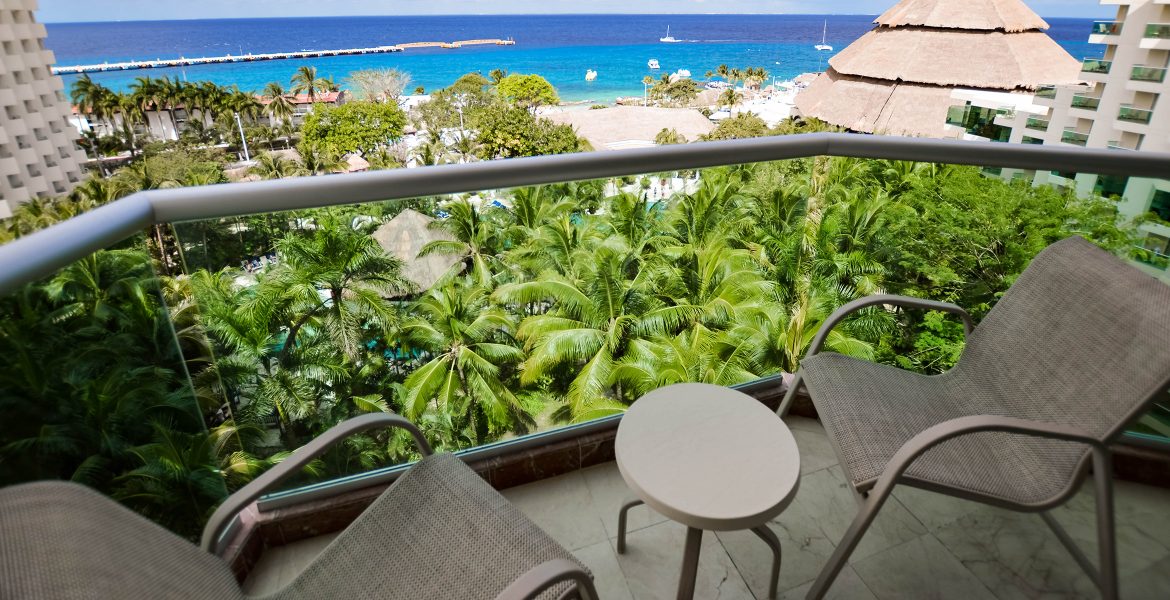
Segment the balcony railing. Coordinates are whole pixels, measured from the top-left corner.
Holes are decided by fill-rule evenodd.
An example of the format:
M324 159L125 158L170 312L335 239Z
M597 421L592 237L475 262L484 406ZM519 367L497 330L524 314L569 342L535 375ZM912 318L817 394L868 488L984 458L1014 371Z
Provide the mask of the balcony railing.
M1119 35L1122 27L1122 22L1112 21L1095 21L1092 25L1091 30L1091 34L1096 35Z
M1119 111L1118 118L1120 120L1137 123L1148 124L1151 119L1153 114L1152 110L1136 108L1131 106L1122 106Z
M151 190L135 194L0 246L0 296L24 299L25 285L52 277L52 290L68 290L96 303L108 300L99 294L87 297L89 281L106 281L113 266L132 271L133 276L112 280L111 290L136 309L144 302L166 303L143 338L127 341L122 320L134 320L141 315L69 306L71 315L105 319L119 335L107 344L77 349L89 359L85 378L108 389L131 387L144 392L130 399L140 403L155 393L185 398L183 407L145 407L164 414L177 430L166 449L151 446L151 436L163 434L117 415L127 437L138 436L130 446L141 452L183 449L202 457L213 450L197 443L212 425L227 429L226 420L260 410L267 403L295 402L302 389L268 373L273 371L301 377L318 392L320 406L283 405L260 423L263 443L274 452L313 435L312 424L344 411L375 411L402 402L404 372L418 373L424 365L442 364L445 353L427 345L440 337L502 331L482 351L509 366L472 373L476 378L495 373L519 379L516 355L528 350L516 338L519 317L502 315L505 309L528 318L548 312L550 301L498 293L504 282L488 279L462 290L463 296L424 295L427 310L445 311L443 318L418 316L400 324L408 333L389 333L394 327L378 325L378 311L360 310L361 303L405 292L385 287L375 276L365 286L334 294L327 280L340 272L339 286L347 286L348 269L363 269L366 262L331 262L335 257L323 251L303 252L319 241L331 251L358 248L318 238L331 230L315 225L333 219L350 235L364 224L387 225L404 203L435 216L431 222L465 218L477 230L475 239L516 234L518 211L497 207L495 202L524 203L540 212L572 196L578 207L544 223L549 242L525 256L524 267L507 270L508 284L524 283L522 276L534 281L553 269L562 254L575 256L579 271L563 281L595 275L615 275L622 286L630 276L630 264L602 256L609 248L578 246L601 228L585 228L573 219L622 218L624 234L637 241L659 244L657 236L639 237L662 210L680 211L681 200L706 194L704 201L722 202L730 197L715 186L701 188L708 173L694 170L733 166L741 171L715 169L712 177L745 177L750 163L786 161L768 174L798 180L797 168L832 167L836 161L822 157L881 160L881 169L858 169L859 176L873 172L889 178L891 189L934 172L936 162L1035 171L1056 170L1152 177L1170 173L1170 154L1138 153L1123 156L1104 150L838 134L810 134L619 151L552 156L188 188ZM414 407L425 414L427 430L448 439L447 449L462 450L483 459L495 452L536 450L575 435L613 427L620 415L560 428L551 412L530 407L534 398L563 396L570 387L551 389L543 381L525 382L533 395L516 399L525 418L506 426L485 420L496 416L484 409L468 426L428 412L433 403L425 398ZM212 324L217 335L229 336L240 349L238 363L223 364L213 377L183 376L185 366L202 364L196 354L209 347L208 338L198 334L199 324ZM364 472L341 484L355 488L370 485L386 474L384 455L394 440L378 439L359 449L364 453L348 462ZM126 370L127 381L109 379L104 357L130 355L166 359L167 369ZM772 290L773 280L753 287L737 279L711 285L722 290L712 300L711 320L725 319L722 305L742 290ZM691 377L688 333L674 333L678 346L662 346L674 377ZM436 389L433 395L456 411L469 406L458 372L451 370L446 392ZM347 326L358 342L344 345L345 352L321 357L317 343L343 344L326 335L326 328ZM205 406L207 398L190 387L219 384L217 377L230 377L246 383L218 390L224 404ZM163 246L160 236L169 236L173 250L152 261L145 252L126 253L125 240L132 240L141 248ZM615 412L637 395L621 389L600 394L606 402L597 410ZM617 295L643 305L682 291L689 281L677 289ZM461 247L449 264L468 267L474 277L477 264L490 264L490 257L477 257ZM754 254L736 254L746 262L727 265L714 276L740 277L740 267L759 269ZM68 346L32 327L25 334L27 347L55 343L54 349ZM363 365L360 377L340 385L333 376L339 365ZM446 204L435 206L438 196L452 206L471 205L465 194L474 194L481 211L458 214ZM260 292L271 292L285 307L279 309L254 301ZM833 287L860 285L855 273L841 272ZM538 191L518 187L575 182L538 197ZM294 261L306 261L296 268L313 270L302 279L287 279ZM875 191L879 184L864 178L850 182L861 191ZM579 363L560 365L557 376L582 372ZM285 414L305 413L305 422L289 426ZM230 447L249 431L216 439ZM238 256L256 256L255 263L239 269ZM368 243L368 229L344 241ZM174 270L165 283L151 268ZM45 362L59 358L44 351L30 354ZM129 473L140 463L131 455L122 468ZM479 379L475 390L502 392ZM777 206L778 214L802 214L797 208ZM621 367L632 371L644 367L631 358ZM557 237L559 227L580 228L566 237ZM462 328L462 320L487 319L475 327ZM275 240L265 229L283 229L287 235ZM19 424L31 436L40 435L41 428ZM766 326L763 321L744 328L745 335ZM45 313L49 326L65 311ZM158 388L164 375L177 389ZM707 321L695 323L696 336L708 327ZM39 368L34 360L21 362L21 368ZM774 390L776 381L764 381L758 385ZM240 303L238 311L218 298ZM407 233L429 232L423 224ZM217 301L207 302L200 293L212 294ZM974 168L954 170L968 177ZM646 381L656 381L659 375L648 372ZM642 359L667 360L647 353ZM182 473L194 481L204 475ZM525 227L537 230L542 225L530 222ZM93 253L112 247L123 248L112 252ZM593 320L607 328L610 319ZM50 293L30 300L48 301ZM788 203L787 196L767 196ZM776 330L783 340L792 333ZM331 484L317 490L337 491ZM622 241L627 252L638 250ZM601 274L601 265L615 270ZM691 255L698 262L708 258Z
M1074 108L1078 108L1090 110L1096 110L1100 103L1100 99L1101 98L1078 94L1072 98L1071 105Z
M1047 99L1055 98L1057 89L1056 90L1056 86L1049 85L1038 87L1034 95L1038 98L1042 98Z
M1039 138L1028 136L1023 136L1021 140L1023 144L1034 145L1042 145L1044 142L1043 138Z
M1049 120L1037 117L1029 117L1025 123L1025 127L1029 129L1041 131L1047 131L1049 124Z
M1107 145L1107 149L1120 150L1125 150L1132 151L1136 148L1131 148L1124 145L1119 141L1110 141Z
M1084 146L1087 144L1089 136L1087 133L1082 133L1072 129L1067 129L1062 133L1061 140L1063 142L1080 146Z
M1139 81L1160 83L1166 79L1167 68L1161 67L1134 66L1132 70L1130 79L1134 81Z
M1083 61L1081 71L1087 73L1108 74L1110 70L1112 62L1100 59L1085 58Z
M1170 24L1160 23L1147 24L1144 34L1144 38L1163 39L1170 39Z

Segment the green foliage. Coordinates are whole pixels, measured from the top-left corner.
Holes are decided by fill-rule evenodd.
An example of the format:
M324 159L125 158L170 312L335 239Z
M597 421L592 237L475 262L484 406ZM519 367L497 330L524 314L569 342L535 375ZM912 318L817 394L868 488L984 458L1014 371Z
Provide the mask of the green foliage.
M571 126L553 123L549 120L535 117L527 109L498 104L494 104L477 111L472 118L472 123L479 133L480 157L487 159L569 153L583 151L584 145Z
M357 152L364 154L372 153L400 138L406 124L406 116L395 103L351 102L340 106L317 106L305 118L301 131L304 143L318 146L336 154L345 154Z
M701 90L697 82L689 78L673 77L665 73L649 90L649 95L656 103L675 106L686 106L697 97Z
M769 135L767 124L758 116L749 112L743 112L722 120L712 132L703 137L707 140L721 140L751 138Z
M554 87L544 78L535 74L524 75L518 74L513 74L505 77L498 82L495 87L500 96L517 106L527 109L533 109L542 105L555 105L559 103L559 98Z
M686 143L686 140L676 129L670 128L664 128L655 136L655 143L659 145L673 145Z

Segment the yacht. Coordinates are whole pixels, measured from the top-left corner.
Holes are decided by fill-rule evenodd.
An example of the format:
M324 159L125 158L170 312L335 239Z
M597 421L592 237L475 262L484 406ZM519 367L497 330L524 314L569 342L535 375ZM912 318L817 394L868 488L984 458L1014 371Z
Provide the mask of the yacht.
M647 66L651 69L659 69L660 67L659 61L656 59L652 58L648 60Z
M833 46L826 44L827 28L827 20L825 20L822 38L822 42L814 46L817 51L833 51Z
M597 76L597 71L588 68L585 78L586 81L592 81L596 80Z
M679 69L675 74L680 78L690 78L692 75L690 71L686 69Z
M670 35L670 28L668 25L667 33L665 37L660 38L660 42L667 43L677 43L681 41L675 38Z

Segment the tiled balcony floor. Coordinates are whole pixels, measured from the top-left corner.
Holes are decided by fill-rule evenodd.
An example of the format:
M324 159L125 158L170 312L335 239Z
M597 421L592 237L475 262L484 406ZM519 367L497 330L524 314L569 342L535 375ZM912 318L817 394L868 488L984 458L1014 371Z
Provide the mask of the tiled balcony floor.
M888 502L831 590L830 598L886 599L903 598L1098 598L1091 583L1039 516L1020 514L900 486ZM632 508L626 555L615 554L617 511L628 491L615 465L610 463L504 491L506 496L593 570L601 599L640 600L674 598L686 529L643 506ZM787 419L801 449L803 478L796 500L770 524L783 543L783 561L779 586L781 598L802 598L856 513L856 506L828 440L817 421L795 417ZM1121 481L1116 484L1117 536L1123 598L1158 599L1170 598L1170 491ZM701 552L696 598L715 599L766 598L771 553L751 532L707 533ZM245 587L254 595L274 591L292 579L331 538L324 537L267 551ZM1088 488L1054 513L1073 537L1095 559L1096 538L1093 493Z

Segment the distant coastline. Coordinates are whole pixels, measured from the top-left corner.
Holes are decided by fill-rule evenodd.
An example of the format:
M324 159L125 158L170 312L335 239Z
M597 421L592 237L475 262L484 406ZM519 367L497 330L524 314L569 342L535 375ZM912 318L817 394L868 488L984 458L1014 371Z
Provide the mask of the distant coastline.
M814 51L824 22L828 22L828 42L840 50L872 28L873 15L749 14L614 15L578 14L574 15L525 15L211 19L47 24L47 46L54 51L58 65L299 51L311 49L369 47L413 41L513 37L518 46L420 50L390 55L360 55L98 73L91 77L112 89L126 90L137 76L176 77L192 81L205 80L250 91L260 90L270 81L285 82L300 65L311 65L342 83L350 72L366 68L393 67L410 72L414 83L428 90L448 85L464 73L502 68L512 72L538 73L550 80L566 102L610 102L620 96L639 96L643 93L642 79L687 69L697 78L721 64L763 67L780 80L825 69L829 54ZM1077 59L1102 53L1086 42L1091 19L1055 19L1049 34ZM670 25L675 36L690 43L661 44L656 41ZM660 70L649 69L646 62L653 57L662 63ZM584 81L588 69L599 71L595 82ZM64 76L68 86L77 76Z

